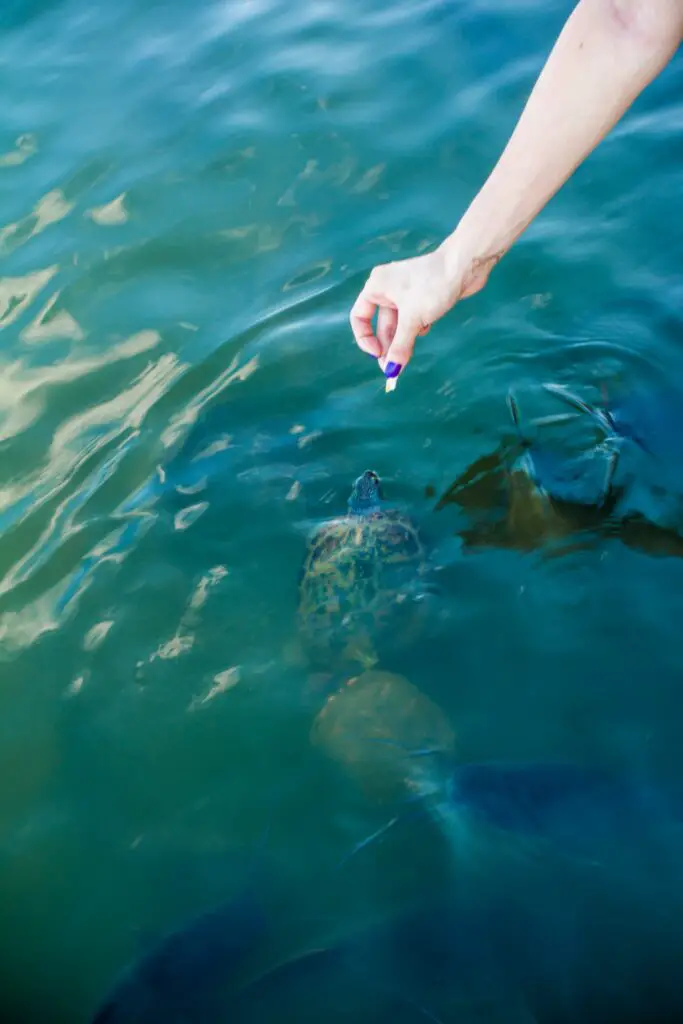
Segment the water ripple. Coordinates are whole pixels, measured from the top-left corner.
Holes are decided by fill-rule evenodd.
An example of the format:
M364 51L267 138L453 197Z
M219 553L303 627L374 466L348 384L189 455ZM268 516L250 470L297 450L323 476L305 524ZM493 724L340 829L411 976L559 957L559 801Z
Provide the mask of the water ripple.
M390 397L374 361L359 354L351 339L347 312L372 265L428 250L450 231L499 153L565 13L562 3L322 0L299 5L267 0L172 0L165 5L68 1L15 5L0 13L0 83L5 101L0 125L0 653L3 664L4 778L0 815L7 837L8 877L20 879L11 948L32 942L30 991L66 985L64 1019L85 1019L126 949L132 898L123 877L107 870L105 887L75 836L97 837L103 851L219 798L206 820L213 830L242 827L270 799L275 775L295 794L280 817L302 870L348 832L368 825L341 779L325 774L307 743L315 684L295 647L297 582L310 529L345 509L352 480L366 467L381 473L389 500L418 519L444 581L436 639L393 666L431 694L453 719L464 752L485 759L503 752L636 757L638 738L648 732L647 756L663 770L680 772L679 558L657 558L588 531L554 559L546 546L467 549L457 507L434 508L453 480L512 436L505 394L514 384L527 416L550 414L539 387L547 379L588 390L605 381L658 383L682 374L676 144L681 70L675 65L567 185L496 270L486 290L435 326ZM39 864L49 863L59 832L79 870L66 881L21 867L21 850L30 845ZM95 945L81 880L89 878L103 902ZM45 937L64 928L66 891L74 924L74 957ZM376 870L369 886L350 874L358 901L376 908ZM28 935L27 899L49 926ZM148 893L138 901L142 917L154 909ZM505 515L491 496L484 515ZM87 949L87 970L72 973Z

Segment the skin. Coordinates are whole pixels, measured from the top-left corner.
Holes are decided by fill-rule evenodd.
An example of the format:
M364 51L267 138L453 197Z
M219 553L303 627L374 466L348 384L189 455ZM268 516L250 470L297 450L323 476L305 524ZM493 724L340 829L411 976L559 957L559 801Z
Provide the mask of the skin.
M424 334L460 300L474 295L485 286L490 273L541 210L623 116L632 103L669 62L683 38L683 0L580 0L565 24L532 91L517 124L499 160L453 232L434 251L415 257L374 267L349 316L357 345L377 359L386 377L395 377L411 361L416 338Z

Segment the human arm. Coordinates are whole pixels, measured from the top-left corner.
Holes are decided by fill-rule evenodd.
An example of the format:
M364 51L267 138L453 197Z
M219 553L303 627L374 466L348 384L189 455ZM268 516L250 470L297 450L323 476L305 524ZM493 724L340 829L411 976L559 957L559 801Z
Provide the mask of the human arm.
M494 169L451 235L432 253L375 267L354 305L350 319L356 342L362 349L378 357L386 376L396 376L412 357L415 339L463 298L467 298L483 288L492 269L574 171L610 131L641 92L669 62L683 38L683 0L580 0L565 24L537 80L515 128ZM378 314L376 331L372 323L376 309Z

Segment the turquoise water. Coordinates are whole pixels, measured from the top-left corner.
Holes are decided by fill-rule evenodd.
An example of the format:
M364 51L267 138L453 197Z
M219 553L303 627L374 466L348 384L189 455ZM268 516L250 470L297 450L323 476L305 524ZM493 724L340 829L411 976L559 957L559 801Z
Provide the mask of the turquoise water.
M3 992L19 1019L86 1020L120 969L140 951L140 934L155 935L228 892L270 819L268 854L290 874L311 914L352 922L418 892L437 853L405 828L387 861L381 844L332 877L334 864L388 817L308 743L319 701L303 666L288 655L296 626L297 577L310 527L343 510L352 481L366 467L382 474L388 497L420 521L440 571L441 597L432 609L430 639L389 662L440 705L453 723L459 757L592 760L683 784L679 718L683 565L677 551L592 533L551 559L543 545L464 547L465 516L454 504L435 512L437 500L466 468L511 434L504 395L512 385L527 415L559 411L537 385L553 379L593 395L601 381L654 385L683 379L680 306L681 64L675 60L497 268L487 289L434 327L393 395L386 397L376 365L353 346L347 313L372 265L425 250L452 229L503 145L570 5L429 0L286 4L262 0L26 3L6 5L0 17L1 150L0 603L0 879ZM666 898L645 891L644 872L631 877L627 907L634 949L672 944ZM198 476L191 458L212 446L210 472Z

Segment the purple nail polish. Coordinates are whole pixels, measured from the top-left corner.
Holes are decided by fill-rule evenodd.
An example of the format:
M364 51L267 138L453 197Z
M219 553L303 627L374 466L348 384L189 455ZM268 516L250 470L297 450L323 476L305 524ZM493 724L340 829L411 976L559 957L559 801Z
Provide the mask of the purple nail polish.
M385 367L384 373L387 378L394 378L398 376L402 368L401 364L399 364L392 362L388 362Z

